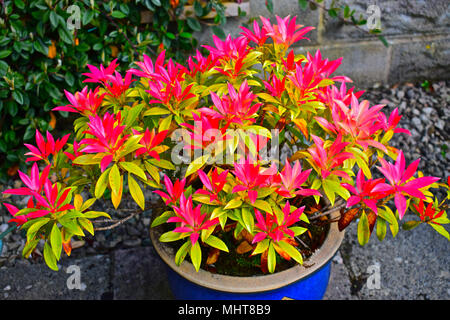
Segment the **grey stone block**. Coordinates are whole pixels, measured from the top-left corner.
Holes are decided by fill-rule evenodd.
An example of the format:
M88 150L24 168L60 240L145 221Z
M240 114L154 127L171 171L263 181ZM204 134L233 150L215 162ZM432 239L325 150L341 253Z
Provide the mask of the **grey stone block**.
M376 1L352 0L337 0L335 6L348 5L351 9L355 9L355 16L357 20L361 14L365 20L369 15L367 11L368 6L374 4L380 8L381 28L384 36L391 36L431 34L447 34L450 29L450 5L448 1L444 0L421 1L403 0L380 0ZM346 25L337 18L332 18L324 11L324 29L323 36L325 40L334 41L355 40L364 38L369 39L375 37L368 33L367 25L361 27L366 31L362 31L351 25ZM331 0L324 1L326 8L330 8Z
M348 289L353 290L353 295L359 299L370 300L386 299L391 300L405 299L410 300L424 299L437 300L449 300L450 273L449 268L450 258L448 254L450 247L450 242L427 225L421 225L410 231L400 230L394 239L389 231L384 241L380 242L375 235L375 229L368 244L362 248L358 243L356 234L357 224L353 222L347 229L345 238L339 251L341 255L352 286L344 288L344 292L333 291L328 295L328 299L338 299L352 296ZM379 287L368 286L375 271L369 268L375 265L379 265ZM406 215L401 223L414 219L412 215Z
M110 276L109 278L110 261L109 257L104 255L98 255L79 259L75 259L65 258L60 261L61 268L58 272L50 270L44 263L34 264L18 263L12 268L4 269L0 269L0 300L6 299L11 300L96 300L101 299L105 292L109 291ZM72 270L67 268L72 265L79 267L80 283L79 289L75 288L69 289L68 284L75 284L72 281L76 273Z
M242 25L249 24L250 19L256 18L260 26L262 25L259 19L260 16L270 19L272 23L276 22L275 16L279 16L283 18L289 15L292 17L297 16L296 23L306 26L313 26L317 29L311 31L306 35L311 41L309 42L306 40L301 41L302 44L312 44L317 43L318 37L319 11L301 10L297 1L287 0L273 1L274 5L274 14L272 14L266 9L265 0L252 0L250 3L250 12L248 16L244 17L227 17L227 23L221 27L226 34L230 34L234 37L237 37L242 30L238 27ZM203 28L202 32L197 32L193 35L198 39L199 44L212 44L212 37L213 33L211 28Z
M329 283L328 284L327 290L322 300L354 300L359 298L355 295L351 295L351 289L352 283L350 282L350 278L348 274L348 271L343 263L342 258L338 252L332 262L332 264Z
M112 284L114 289L114 299L124 300L128 299L151 300L166 300L173 299L173 296L168 285L164 262L159 257L153 247L139 247L134 249L118 250L114 252L114 267Z
M345 75L353 80L353 85L359 89L368 87L376 83L382 83L386 81L388 57L388 49L379 42L375 41L356 44L338 45L328 45L309 47L302 47L296 48L296 53L300 53L304 54L309 51L313 56L319 48L324 59L334 60L343 57L342 64L333 75Z
M450 38L444 39L434 41L423 41L394 43L392 46L392 55L388 81L390 83L394 83L408 81L416 81L442 79L448 79L450 76Z

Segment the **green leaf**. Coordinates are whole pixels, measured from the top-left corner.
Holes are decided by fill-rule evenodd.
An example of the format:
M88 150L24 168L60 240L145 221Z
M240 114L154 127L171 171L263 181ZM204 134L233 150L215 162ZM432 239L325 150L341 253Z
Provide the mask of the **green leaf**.
M41 239L38 238L31 241L28 241L24 247L22 251L22 257L26 258L30 256L30 255L34 250Z
M52 250L57 261L58 260L59 260L61 255L62 247L62 239L61 232L56 223L54 223L54 224L51 231L50 238L50 242Z
M111 169L112 168L108 168L102 173L96 183L95 190L95 197L98 199L103 196L107 186L108 176Z
M201 31L201 25L198 20L195 19L191 17L190 17L186 19L188 26L194 31Z
M201 4L196 0L193 5L194 7L194 11L196 16L200 17L203 16L203 8Z
M128 184L130 193L133 198L142 210L145 210L145 200L144 195L139 185L134 179L131 175L128 175Z
M145 172L139 166L134 163L130 162L120 162L119 165L124 169L130 173L132 173L140 178L145 181L147 180L147 178Z
M160 236L159 241L164 242L170 242L179 240L186 236L186 234L170 231L165 233Z
M45 242L43 256L44 254L44 259L46 263L49 268L55 271L58 271L58 269L56 261L57 261L52 249L48 243L49 242Z
M275 243L292 258L297 262L300 264L303 264L303 258L300 252L294 247L286 242L282 241Z
M389 47L389 43L387 41L384 36L380 35L378 35L379 40L382 42L385 47Z
M248 207L243 207L242 210L242 218L244 223L244 227L251 233L253 233L254 223L254 218L252 213Z
M254 255L259 254L264 252L268 249L270 241L269 239L265 239L259 242L258 242L256 247L252 253L252 255Z
M108 214L104 212L98 211L88 211L83 214L84 216L85 217L89 219L94 219L100 217L105 217L109 219L111 219L111 216Z
M151 225L151 227L155 227L162 224L167 222L167 221L170 217L175 216L175 213L172 211L167 211L162 214L154 219Z
M101 158L94 158L95 155L93 154L83 154L85 155L81 155L74 159L73 163L79 165L91 165L98 164L101 162Z
M95 12L89 8L87 8L83 15L82 19L82 23L84 27L85 26L89 24L93 18Z
M145 111L143 115L145 116L156 115L162 115L171 114L171 111L165 108L159 107L154 107Z
M187 177L197 171L204 166L210 157L209 153L196 159L190 163L186 171L185 177Z
M14 5L15 3L16 7L23 10L25 8L25 4L24 1L20 0L14 0Z
M266 93L261 93L257 94L258 97L268 102L278 105L280 104L280 101L279 101L271 95Z
M390 229L394 237L396 236L399 230L399 227L398 222L394 214L391 209L387 206L383 206L384 209L379 208L378 211L378 217L380 217L386 220L390 225Z
M152 158L147 160L149 163L161 168L169 170L174 170L176 169L174 165L170 162L164 159L160 159L159 161L155 159Z
M161 132L169 129L173 119L173 115L169 115L162 120L158 129L159 132Z
M272 242L271 241L268 250L268 259L267 257L268 270L271 274L272 273L275 271L276 263L276 256L274 247Z
M188 240L180 247L175 256L175 262L179 267L184 260L187 254L191 248L191 242L192 241Z
M328 182L328 180L324 180L322 184L322 187L325 193L325 194L329 200L332 206L334 205L335 199L335 193L330 186L330 185Z
M403 229L406 230L411 230L417 227L421 222L422 221L407 221L409 222L405 222L402 226Z
M233 199L229 201L224 208L225 210L229 210L237 208L241 206L243 202L241 200L235 199Z
M338 16L336 9L329 9L328 12L329 16L335 18Z
M93 225L91 221L85 218L78 218L78 221L80 225L92 235L94 235L94 230Z
M65 75L65 79L66 83L70 86L73 86L75 82L75 79L71 72L66 72Z
M385 238L387 231L387 224L385 220L381 218L379 219L377 219L377 227L376 232L377 238L381 241Z
M187 32L183 32L179 34L180 37L188 39L192 38L192 33Z
M50 11L50 15L49 16L51 25L53 29L56 29L58 26L59 19L58 18L58 14L54 11Z
M357 235L358 241L361 246L363 246L368 243L370 236L370 231L368 219L364 211L362 211L362 214L359 221L357 229Z
M36 219L32 225L28 228L27 233L27 239L30 240L34 237L41 227L50 221L50 218L44 218L40 220Z
M117 165L118 164L114 164L111 169L110 173L109 174L109 182L112 192L116 194L117 195L119 194L121 185L121 177L119 169Z
M298 236L302 234L308 230L307 228L301 227L292 227L288 229L292 230L294 232L294 236Z
M148 161L144 163L145 167L147 171L159 186L160 182L160 177L158 168L152 165L148 162Z
M23 95L20 91L16 90L14 90L12 94L12 96L17 103L21 105L23 104L24 100Z
M220 239L219 238L212 235L211 235L206 239L205 243L213 247L226 252L230 252L229 251L225 243Z
M258 199L251 205L259 209L269 213L272 213L272 208L268 202L263 200Z
M274 13L273 8L273 1L271 0L266 0L265 5L266 3L266 7L271 14L273 14Z
M197 272L199 271L201 263L202 255L200 245L198 241L194 244L196 245L191 246L190 253L191 260L193 265Z
M434 229L440 234L446 238L450 241L450 236L448 232L442 225L439 225L431 223L429 225Z
M111 14L112 17L119 19L125 18L126 16L127 15L120 11L113 11Z
M60 26L58 29L59 37L60 35L61 40L67 44L71 45L73 44L73 40L72 35L65 26Z
M6 58L7 57L11 54L12 50L8 49L0 51L0 59Z

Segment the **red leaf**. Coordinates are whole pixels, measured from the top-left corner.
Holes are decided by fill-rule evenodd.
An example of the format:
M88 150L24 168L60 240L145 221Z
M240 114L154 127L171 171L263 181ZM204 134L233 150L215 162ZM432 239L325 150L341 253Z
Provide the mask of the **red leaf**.
M342 208L344 209L341 209L341 216L338 222L338 229L341 231L345 229L359 212L359 208L353 208L346 211L343 211L346 209Z

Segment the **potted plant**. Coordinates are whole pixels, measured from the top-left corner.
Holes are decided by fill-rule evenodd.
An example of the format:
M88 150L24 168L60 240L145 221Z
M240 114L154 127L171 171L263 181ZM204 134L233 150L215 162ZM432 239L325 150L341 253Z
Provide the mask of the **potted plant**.
M45 136L36 131L36 146L28 145L27 161L34 162L29 174L18 172L25 186L3 192L30 197L27 206L20 209L5 203L15 222L28 234L23 256L28 257L40 240L45 242L43 256L49 267L56 270L63 249L70 256L72 237L94 232L95 219L110 214L91 209L95 201L103 197L110 198L115 208L119 207L125 194L129 194L143 211L148 205L143 189L147 187L162 197L159 204L153 204L152 240L157 251L169 267L169 277L176 297L187 298L278 299L284 297L299 299L320 299L326 290L330 269L330 261L342 241L344 229L353 221L358 221L357 237L361 245L367 244L376 223L376 235L382 241L389 226L394 235L406 211L411 210L420 219L403 224L408 230L424 222L449 239L448 233L441 225L448 223L445 199L439 202L428 189L433 188L450 188L436 177L426 177L417 171L419 159L406 166L403 152L388 145L394 134L409 134L397 126L401 117L395 109L388 117L383 112L383 105L370 106L368 101L358 101L363 92L347 88L349 77L332 75L342 61L322 59L321 53L296 55L290 46L301 39L313 28L298 25L296 19L288 16L273 23L261 17L262 27L256 20L250 29L245 28L239 37L214 38L214 46L202 46L208 54L197 53L188 59L186 67L166 58L163 50L154 62L147 56L123 76L116 71L116 59L107 67L90 66L84 82L95 85L74 94L65 91L69 104L53 109L79 113L70 144L68 135L56 140L48 131Z

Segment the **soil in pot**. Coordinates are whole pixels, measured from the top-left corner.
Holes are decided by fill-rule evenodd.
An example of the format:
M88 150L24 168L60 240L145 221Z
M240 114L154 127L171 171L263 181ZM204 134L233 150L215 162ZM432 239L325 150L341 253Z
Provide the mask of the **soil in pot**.
M227 244L229 252L220 252L214 248L202 245L202 263L201 268L212 273L224 275L248 277L249 276L260 276L267 273L264 267L261 269L261 255L250 256L253 248L244 253L238 253L239 247L245 240L245 236L235 239L233 233L234 228L229 231L222 231L219 226L220 231L214 234ZM312 267L308 263L307 259L322 245L325 240L329 230L331 222L327 216L316 219L310 220L309 225L301 221L296 224L302 227L308 228L308 231L297 237L298 248L302 254L304 261L303 267ZM284 259L277 254L276 272L281 272L298 264L292 259L288 261ZM180 241L165 243L173 248L176 252L184 242L185 240ZM173 224L164 224L164 232L173 230ZM217 257L210 259L212 255L219 253ZM190 261L188 255L185 260ZM246 242L251 245L251 240ZM308 213L308 208L304 210ZM306 208L310 207L306 204Z

